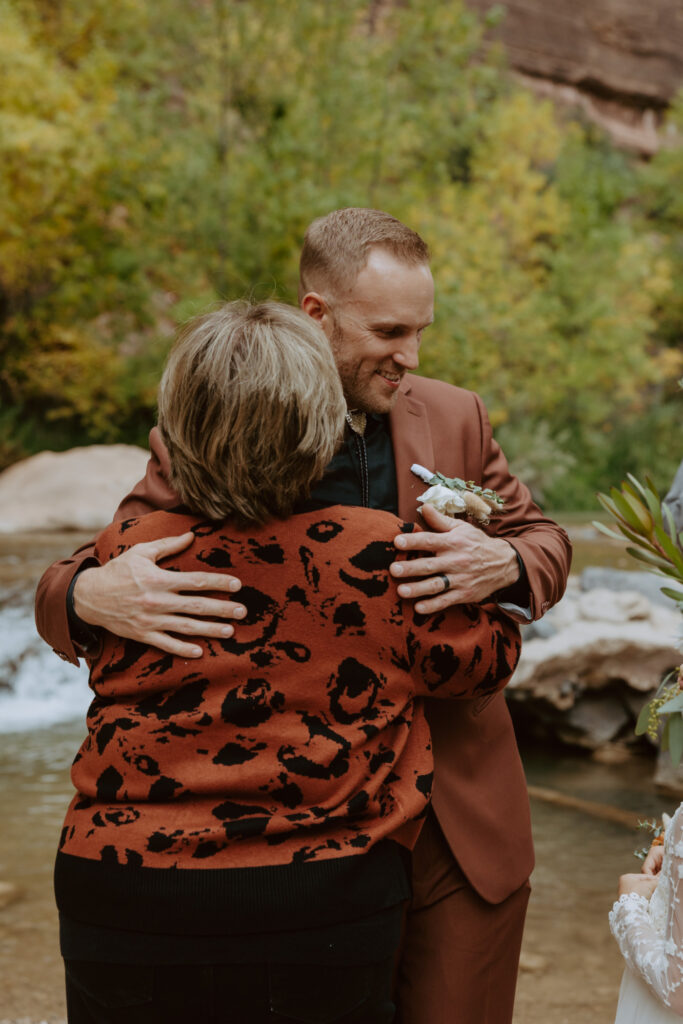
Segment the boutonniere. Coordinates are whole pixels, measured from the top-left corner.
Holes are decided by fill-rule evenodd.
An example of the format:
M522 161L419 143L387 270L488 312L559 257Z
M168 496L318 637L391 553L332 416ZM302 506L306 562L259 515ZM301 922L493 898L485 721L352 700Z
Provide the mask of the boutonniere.
M478 486L472 481L467 482L459 478L449 478L438 472L433 472L418 464L412 464L411 471L430 486L417 500L423 504L429 504L438 511L451 516L466 515L482 525L487 525L492 515L503 511L504 501L495 491Z

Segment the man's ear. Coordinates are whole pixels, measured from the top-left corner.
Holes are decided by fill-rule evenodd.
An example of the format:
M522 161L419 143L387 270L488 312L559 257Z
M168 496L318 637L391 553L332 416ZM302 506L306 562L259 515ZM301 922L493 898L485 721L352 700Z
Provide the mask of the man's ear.
M303 311L322 326L322 322L327 312L327 304L321 295L316 292L307 292L301 300L300 306Z

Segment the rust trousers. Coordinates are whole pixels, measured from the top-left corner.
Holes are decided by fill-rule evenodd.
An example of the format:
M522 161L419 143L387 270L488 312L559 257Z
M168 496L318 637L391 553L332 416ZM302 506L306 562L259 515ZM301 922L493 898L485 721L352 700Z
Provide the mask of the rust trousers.
M403 1024L509 1024L512 1020L516 982L524 922L530 889L528 881L501 903L495 905L485 902L470 885L453 856L434 815L430 810L413 855L413 898L406 917L405 932L397 978L398 1023Z

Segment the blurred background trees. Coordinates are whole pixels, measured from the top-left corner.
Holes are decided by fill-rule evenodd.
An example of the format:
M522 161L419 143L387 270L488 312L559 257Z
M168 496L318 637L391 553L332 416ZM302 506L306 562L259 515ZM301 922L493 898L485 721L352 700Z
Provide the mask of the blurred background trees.
M128 0L0 0L2 91L0 95L0 467L41 448L123 440L144 444L154 416L156 382L177 323L217 301L250 295L296 301L297 259L305 227L313 217L347 204L385 208L423 234L432 248L438 319L425 337L421 371L481 391L498 434L516 467L555 509L591 507L594 492L626 471L649 471L666 486L682 455L676 444L676 380L682 372L683 147L670 146L645 164L617 151L598 130L526 92L508 76L499 50L481 47L485 24L454 0L415 0L403 5L321 0ZM683 131L683 103L669 114L673 127Z

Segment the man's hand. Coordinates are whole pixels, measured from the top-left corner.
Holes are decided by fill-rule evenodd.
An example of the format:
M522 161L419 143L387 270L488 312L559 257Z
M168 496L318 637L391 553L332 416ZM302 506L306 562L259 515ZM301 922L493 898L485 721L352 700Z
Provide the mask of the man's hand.
M417 582L399 585L398 593L403 598L420 599L415 608L420 614L430 614L456 604L481 602L496 591L515 583L519 577L519 565L514 548L505 540L490 537L480 529L466 522L451 519L427 505L421 510L426 524L437 532L419 532L412 534L400 534L393 541L400 551L424 551L432 553L425 558L391 563L390 572L397 579L408 577L428 577ZM444 592L442 574L448 577L450 588Z
M116 635L136 640L183 658L196 658L202 655L202 648L177 638L170 633L208 637L228 638L234 634L233 626L222 621L207 621L204 616L212 620L239 619L247 615L244 606L230 601L198 595L194 591L222 591L232 594L241 588L241 581L229 575L207 572L178 572L161 569L154 564L160 559L182 551L194 541L194 534L188 532L183 535L135 545L126 552L101 566L85 569L78 576L73 590L74 610L79 618L91 625L105 628Z
M657 877L640 874L625 874L620 877L618 891L619 896L629 893L635 893L649 899L652 895L658 884Z

